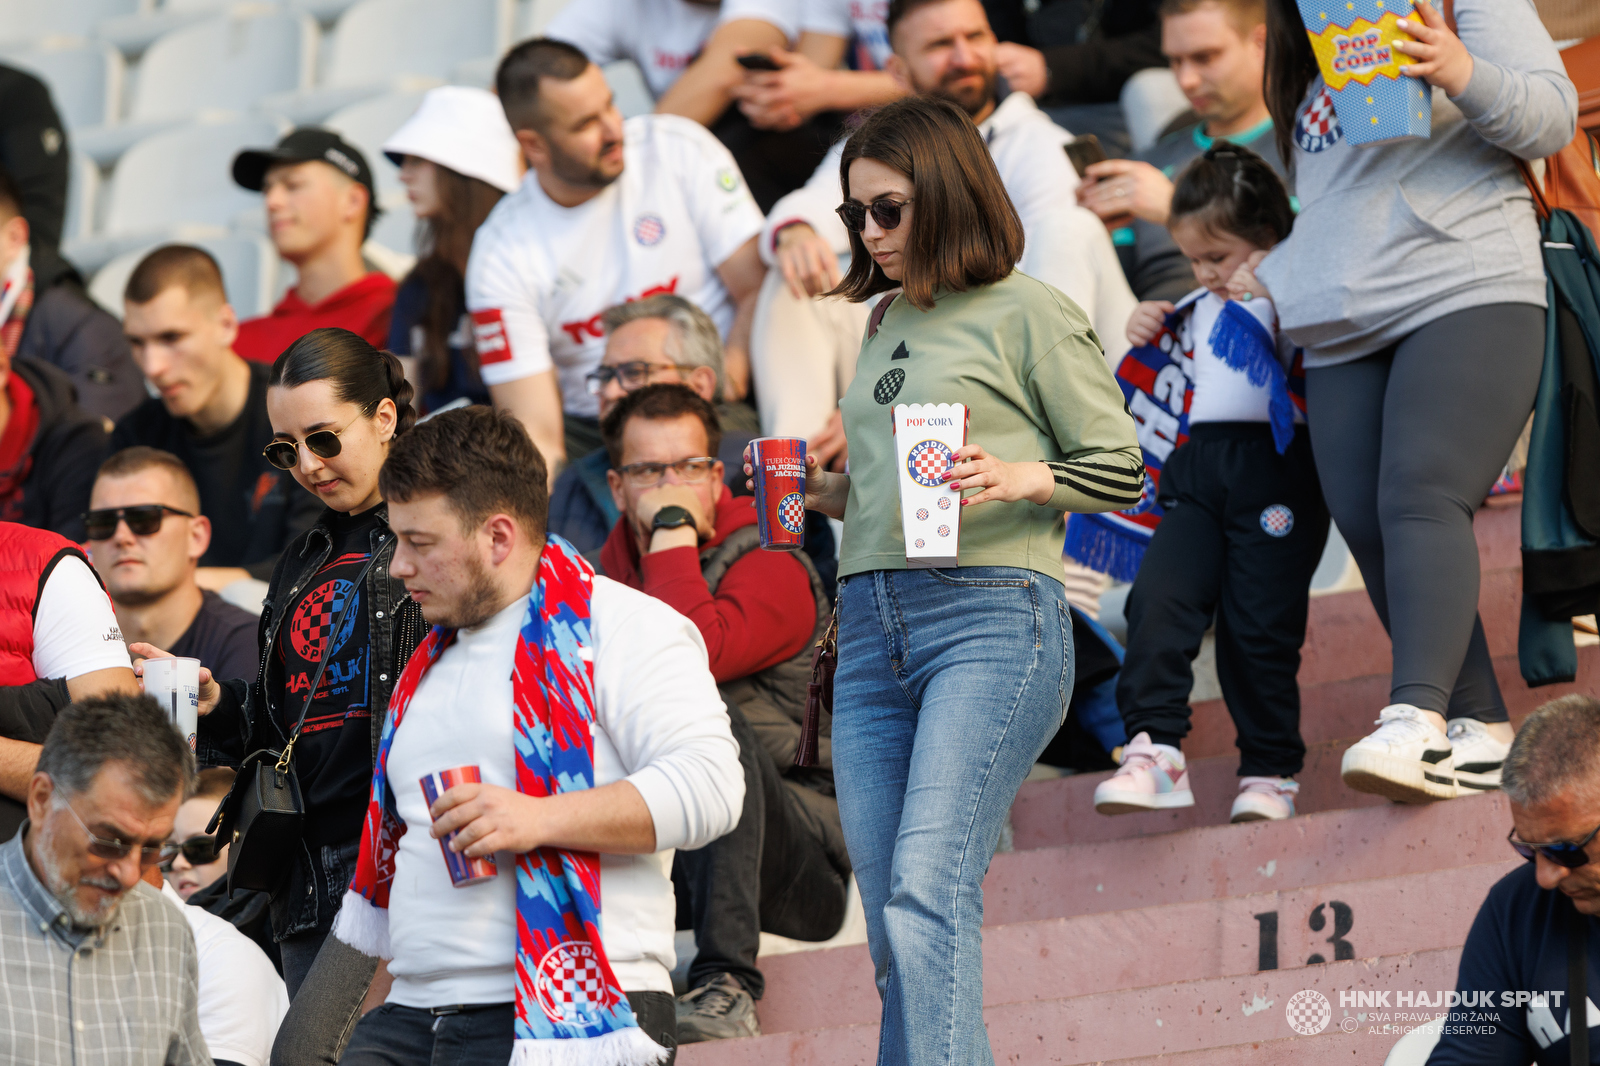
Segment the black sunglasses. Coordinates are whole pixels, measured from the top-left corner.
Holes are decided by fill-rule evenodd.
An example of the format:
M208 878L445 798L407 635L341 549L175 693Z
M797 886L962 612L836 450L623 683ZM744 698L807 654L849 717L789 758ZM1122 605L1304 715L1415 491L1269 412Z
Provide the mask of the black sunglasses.
M219 849L216 835L195 835L175 846L175 853L161 864L164 869L170 869L178 854L182 855L191 866L202 866L217 861Z
M321 459L330 459L338 456L342 449L340 434L353 425L353 421L339 430L318 430L307 435L303 442L291 440L275 440L264 447L262 454L274 466L283 470L292 470L299 464L298 444L302 442L312 454Z
M1583 867L1591 861L1586 852L1586 847L1600 832L1600 825L1579 842L1529 843L1516 839L1514 827L1508 834L1507 840L1519 856L1529 861L1534 861L1537 855L1542 855L1551 862L1566 868L1573 869Z
M88 839L87 852L103 860L116 861L127 857L132 851L137 850L141 867L168 863L179 851L179 846L168 843L140 846L127 842L99 837L90 830L70 804L63 804L83 830Z
M137 536L150 536L159 530L167 513L188 517L196 517L192 513L163 505L150 504L118 508L91 510L82 516L85 523L87 538L92 541L103 541L114 537L119 521L125 520L131 532Z
M886 199L878 199L867 205L852 201L845 202L834 209L847 229L854 233L860 233L864 229L868 212L881 229L888 231L898 227L902 219L902 208L914 202L912 199L898 202Z

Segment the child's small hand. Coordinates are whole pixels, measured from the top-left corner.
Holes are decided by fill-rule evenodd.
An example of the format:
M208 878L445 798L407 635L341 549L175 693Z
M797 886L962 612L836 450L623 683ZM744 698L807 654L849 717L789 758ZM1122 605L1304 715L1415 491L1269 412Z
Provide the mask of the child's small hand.
M1268 250L1259 250L1250 254L1229 279L1227 287L1229 298L1238 301L1246 301L1250 299L1270 299L1270 293L1261 281L1255 276L1255 269L1268 254Z
M1137 305L1126 326L1126 336L1131 346L1138 347L1150 344L1159 333L1164 324L1165 317L1175 310L1175 305L1167 301L1144 301Z

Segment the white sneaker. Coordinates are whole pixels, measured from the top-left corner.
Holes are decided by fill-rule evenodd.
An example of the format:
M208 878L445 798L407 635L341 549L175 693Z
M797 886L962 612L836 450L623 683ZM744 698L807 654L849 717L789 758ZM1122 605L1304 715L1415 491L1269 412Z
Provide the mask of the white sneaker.
M1381 795L1398 802L1421 803L1457 796L1450 740L1433 725L1419 708L1405 704L1395 704L1383 708L1377 721L1378 729L1345 751L1342 759L1341 776L1347 786L1357 791Z
M1502 764L1509 753L1509 744L1503 743L1491 736L1483 723L1475 719L1457 718L1447 722L1447 735L1453 750L1453 767L1460 795L1467 795L1500 789Z
M1233 804L1230 819L1231 823L1238 823L1269 820L1284 820L1295 815L1295 799L1300 785L1289 778L1248 776L1240 779L1240 791Z

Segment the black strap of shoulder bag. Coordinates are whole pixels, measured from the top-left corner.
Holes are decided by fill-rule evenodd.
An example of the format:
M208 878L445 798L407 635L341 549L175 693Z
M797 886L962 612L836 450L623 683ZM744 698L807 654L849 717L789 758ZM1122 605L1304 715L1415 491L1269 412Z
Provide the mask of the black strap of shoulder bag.
M262 748L245 757L231 788L206 828L228 844L228 894L241 890L276 892L293 866L291 851L303 835L304 802L292 764L293 751L330 658L333 636L341 632L352 609L359 603L366 578L379 554L374 551L351 585L356 594L350 596L328 632L329 638L322 658L308 688L297 723L282 751Z
M1590 1066L1587 982L1587 953L1590 919L1578 911L1569 898L1568 903L1568 974L1567 985L1569 1009L1569 1040L1571 1066Z

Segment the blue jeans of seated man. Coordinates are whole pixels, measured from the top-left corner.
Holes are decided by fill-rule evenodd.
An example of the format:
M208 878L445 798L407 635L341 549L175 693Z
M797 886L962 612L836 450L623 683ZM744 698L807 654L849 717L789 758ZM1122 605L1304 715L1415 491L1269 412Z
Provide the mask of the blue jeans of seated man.
M982 884L1013 798L1039 754L1061 725L1072 686L1071 624L1062 584L1031 570L1007 567L861 572L840 583L839 661L832 704L835 782L845 836L861 893L883 1009L878 1066L989 1066L994 1062L982 1019Z

